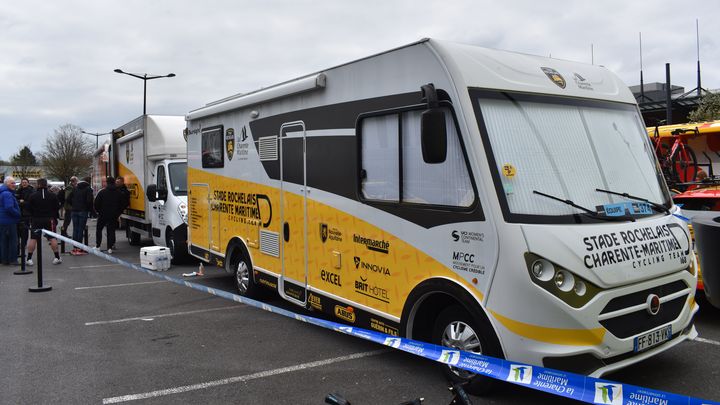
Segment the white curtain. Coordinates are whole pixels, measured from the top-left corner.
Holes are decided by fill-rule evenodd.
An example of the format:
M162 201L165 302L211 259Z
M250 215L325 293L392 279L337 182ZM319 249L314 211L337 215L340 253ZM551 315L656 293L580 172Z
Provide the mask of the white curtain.
M365 172L365 177L362 181L362 191L365 198L374 200L399 201L399 157L398 114L367 118L362 121L362 168Z

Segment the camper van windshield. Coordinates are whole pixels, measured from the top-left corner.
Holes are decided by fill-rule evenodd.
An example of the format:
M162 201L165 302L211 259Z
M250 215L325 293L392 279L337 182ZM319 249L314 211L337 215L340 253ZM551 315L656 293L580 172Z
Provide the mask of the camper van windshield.
M187 196L187 163L170 163L168 167L170 182L172 189L172 193L176 196Z
M477 91L473 93L475 108L491 165L495 165L494 181L508 221L544 223L590 221L593 216L577 216L583 210L540 195L544 193L592 210L595 220L621 209L621 215L630 214L634 217L645 215L656 215L658 210L624 208L633 201L614 194L596 191L601 189L630 194L669 207L669 197L637 109L634 105L563 98Z

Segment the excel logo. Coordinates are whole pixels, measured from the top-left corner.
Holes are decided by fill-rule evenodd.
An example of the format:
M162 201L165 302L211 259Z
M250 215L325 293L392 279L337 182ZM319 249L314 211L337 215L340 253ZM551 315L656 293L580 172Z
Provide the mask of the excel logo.
M508 376L505 381L508 381L523 384L530 384L532 381L532 366L521 365L511 364L510 369Z
M441 354L438 360L439 361L446 364L451 365L456 365L459 361L460 356L460 352L456 350L442 350Z
M594 402L597 404L601 404L622 405L623 403L622 385L618 384L611 384L603 382L595 382L595 395Z

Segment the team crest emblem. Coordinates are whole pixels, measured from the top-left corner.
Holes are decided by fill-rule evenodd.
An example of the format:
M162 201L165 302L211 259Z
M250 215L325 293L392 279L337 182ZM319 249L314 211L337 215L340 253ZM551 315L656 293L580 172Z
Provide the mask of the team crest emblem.
M235 137L235 133L233 128L228 128L225 135L226 149L228 160L232 160L233 154L234 156Z
M566 82L562 75L557 71L554 69L547 67L541 67L542 71L546 74L549 79L558 86L563 89L566 87Z
M328 228L327 224L321 223L320 226L320 236L323 243L325 243L328 237Z

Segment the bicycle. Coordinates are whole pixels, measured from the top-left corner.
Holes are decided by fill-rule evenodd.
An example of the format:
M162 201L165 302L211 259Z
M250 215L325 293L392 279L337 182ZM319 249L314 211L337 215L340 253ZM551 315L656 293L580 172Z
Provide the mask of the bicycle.
M682 183L693 182L698 169L697 160L695 153L687 143L687 139L700 135L698 128L678 128L671 131L674 141L670 144L664 141L660 136L659 124L655 128L653 140L654 150L657 156L661 166L662 172L670 188L683 185Z

